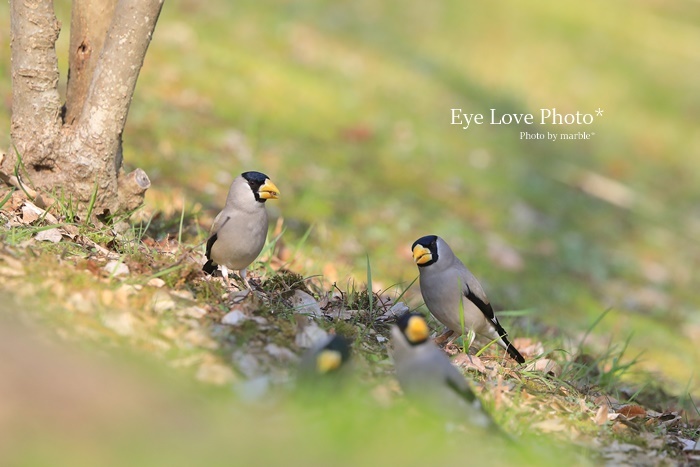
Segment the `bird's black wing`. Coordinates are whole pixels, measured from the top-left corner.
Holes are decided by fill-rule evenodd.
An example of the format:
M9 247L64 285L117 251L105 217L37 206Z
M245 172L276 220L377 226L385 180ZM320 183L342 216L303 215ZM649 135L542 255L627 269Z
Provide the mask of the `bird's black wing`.
M206 251L205 256L206 254L207 259L211 261L211 250L213 245L216 241L218 237L218 235L216 232L211 235L207 241L206 247Z
M216 271L217 267L216 263L211 259L211 249L213 245L217 239L217 233L213 233L207 241L206 250L206 256L208 260L203 266L202 269L205 273L212 275Z
M202 270L209 274L213 274L218 266L211 258L211 250L214 244L218 238L218 231L231 219L228 216L209 238L207 241L205 255L208 260L203 266ZM216 219L215 221L215 227L216 225Z
M448 376L446 380L447 385L457 394L466 401L471 404L477 399L474 393L468 385L460 385L452 378Z
M525 359L509 341L507 337L507 333L503 327L500 324L496 316L490 303L486 303L481 299L467 286L466 287L465 296L480 309L487 319L491 322L498 334L503 340L506 345L506 349L510 356L519 363L524 363Z
M214 244L218 238L218 231L231 219L228 216L209 238L207 241L205 255L208 260L203 266L203 271L211 275L215 272L218 266L211 258L211 250ZM215 224L216 226L216 219Z

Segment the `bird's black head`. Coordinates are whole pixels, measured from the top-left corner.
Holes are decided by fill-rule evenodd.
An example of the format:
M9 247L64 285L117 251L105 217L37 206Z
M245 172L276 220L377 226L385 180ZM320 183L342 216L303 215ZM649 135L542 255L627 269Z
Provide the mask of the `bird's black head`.
M438 260L438 246L437 248L438 238L436 235L429 235L420 238L414 242L411 248L412 250L414 260L419 267L423 267L428 266L434 263Z
M429 328L423 316L417 313L407 312L398 318L396 324L411 346L421 344L427 341L429 337Z
M280 195L276 187L270 180L268 176L262 173L255 171L249 171L241 174L241 175L248 183L255 197L256 201L263 203L268 199L275 199Z
M317 372L323 374L335 372L341 368L350 358L350 345L348 340L339 335L334 335L329 341L318 353L316 357L316 368Z

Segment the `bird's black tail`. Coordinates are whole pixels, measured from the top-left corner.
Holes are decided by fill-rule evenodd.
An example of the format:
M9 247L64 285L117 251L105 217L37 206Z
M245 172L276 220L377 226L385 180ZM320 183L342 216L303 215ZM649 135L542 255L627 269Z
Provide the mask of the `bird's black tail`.
M506 345L506 349L509 355L516 361L521 364L525 362L524 358L508 339L506 335L503 335L502 338L503 341Z
M202 270L206 273L212 275L216 270L217 269L217 265L213 262L214 261L210 259L203 265Z

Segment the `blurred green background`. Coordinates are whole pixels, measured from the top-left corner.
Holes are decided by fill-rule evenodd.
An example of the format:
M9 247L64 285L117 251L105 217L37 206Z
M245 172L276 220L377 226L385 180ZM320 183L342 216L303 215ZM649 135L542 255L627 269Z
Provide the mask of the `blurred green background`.
M677 395L687 390L699 396L700 324L697 269L700 261L700 135L700 5L693 1L550 2L278 1L169 0L165 5L138 82L125 133L125 163L145 169L154 185L146 199L148 207L177 213L183 202L196 219L210 220L220 207L232 178L251 168L267 173L282 191L281 201L268 207L286 223L285 241L292 246L312 227L299 271L307 275L324 273L342 285L350 275L363 282L368 254L374 280L381 287L410 282L417 274L408 247L424 234L440 234L482 281L498 309L530 309L533 322L553 325L577 337L607 308L613 309L590 339L601 348L632 335L630 357L644 350L639 367L655 373ZM472 126L468 131L450 123L452 107L471 113L534 113L549 107L564 113L605 111L589 126ZM0 4L0 67L1 127L9 128L10 102L8 5ZM536 141L519 139L520 132L594 132L586 141ZM65 29L59 42L63 81L66 77L69 4L63 0L56 4ZM408 293L412 306L421 304L416 286ZM522 333L538 339L538 326ZM0 145L9 147L9 135L1 133Z

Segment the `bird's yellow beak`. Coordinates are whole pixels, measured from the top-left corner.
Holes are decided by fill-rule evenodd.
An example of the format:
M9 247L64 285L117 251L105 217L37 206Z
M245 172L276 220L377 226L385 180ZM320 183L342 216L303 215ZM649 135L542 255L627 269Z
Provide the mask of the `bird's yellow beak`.
M425 320L421 317L417 316L414 316L410 318L407 326L405 332L407 339L412 343L422 342L428 339L429 335L429 329Z
M342 357L340 352L332 350L322 350L318 355L316 359L316 363L317 371L321 374L325 374L339 368L342 362Z
M273 182L268 179L266 179L264 184L260 187L258 191L258 195L263 199L278 199L280 194L279 190Z
M429 249L420 245L416 245L413 250L413 257L416 264L419 265L429 262L432 258L432 255Z

